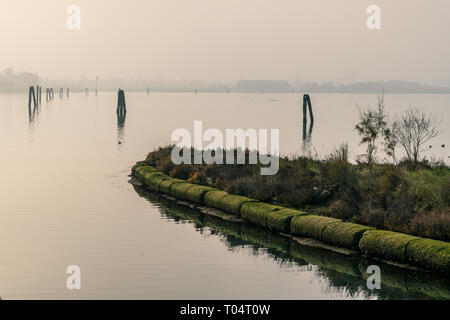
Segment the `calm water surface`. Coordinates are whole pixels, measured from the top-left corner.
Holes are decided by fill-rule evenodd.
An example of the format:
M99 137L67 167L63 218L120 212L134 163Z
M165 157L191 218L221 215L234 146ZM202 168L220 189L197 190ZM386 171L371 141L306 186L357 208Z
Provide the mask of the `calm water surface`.
M139 93L127 93L128 113L124 123L119 123L115 113L116 93L99 93L99 97L74 94L68 99L44 102L38 111L28 113L26 94L0 94L0 296L4 299L79 299L83 298L124 299L319 299L409 298L450 297L447 284L389 268L382 290L371 292L365 288L365 281L360 273L365 263L297 246L283 238L270 234L262 234L248 226L228 225L178 207L132 186L128 181L131 166L153 148L170 142L170 133L177 128L193 129L193 120L203 120L204 128L280 128L281 151L284 155L306 151L324 155L340 143L348 141L353 156L361 152L353 129L358 117L356 105L375 105L376 97L372 95L312 95L316 123L307 149L303 146L299 95L154 93L149 96ZM449 126L450 95L386 95L386 101L391 112L400 112L410 105L425 106L444 117L443 129ZM430 157L449 159L449 130L431 142ZM66 267L75 264L82 269L82 291L66 290Z

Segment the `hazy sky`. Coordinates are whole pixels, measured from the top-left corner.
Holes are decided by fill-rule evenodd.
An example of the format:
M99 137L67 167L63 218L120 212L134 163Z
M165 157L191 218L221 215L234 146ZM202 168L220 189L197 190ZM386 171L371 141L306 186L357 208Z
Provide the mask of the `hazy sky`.
M407 80L431 83L450 83L450 0L444 0L188 0L0 0L0 71L10 66L20 71L31 71L43 76L91 76L178 80L211 80L234 81L240 79L270 79L336 81L382 80ZM66 27L67 7L73 3L81 7L81 30L72 32ZM367 7L374 4L381 6L381 30L371 31L366 28Z

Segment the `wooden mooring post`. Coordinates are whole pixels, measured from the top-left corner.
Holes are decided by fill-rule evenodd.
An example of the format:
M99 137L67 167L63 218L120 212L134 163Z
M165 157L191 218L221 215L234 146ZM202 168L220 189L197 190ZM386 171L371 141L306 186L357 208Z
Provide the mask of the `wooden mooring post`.
M118 92L118 99L117 108L116 112L119 114L122 114L127 112L126 107L125 94L123 90L119 89Z
M35 109L37 106L37 102L36 98L35 89L33 86L30 86L29 89L29 94L28 107L30 110L32 101L33 101L34 107Z
M303 99L303 140L307 140L308 136L310 137L313 129L314 123L314 118L312 108L311 100L309 94L304 94ZM310 126L308 134L307 134L306 130L307 124L307 113L309 110L310 122Z
M306 108L308 107L310 118L311 123L315 122L314 121L314 118L312 108L311 100L309 94L305 94L303 98L303 120L306 121L307 114L306 116L307 109Z

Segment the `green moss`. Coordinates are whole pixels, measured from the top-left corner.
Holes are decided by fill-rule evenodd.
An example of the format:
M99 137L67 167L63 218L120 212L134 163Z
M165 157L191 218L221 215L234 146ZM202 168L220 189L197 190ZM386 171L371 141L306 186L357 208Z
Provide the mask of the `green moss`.
M217 191L219 190L210 187L204 186L196 185L191 188L189 188L186 192L186 199L193 202L200 204L204 204L204 197L207 192L213 191Z
M215 208L219 208L220 200L224 197L228 195L228 193L224 191L210 191L212 192L207 192L204 197L204 202L207 206Z
M241 217L245 220L253 223L266 228L266 218L272 211L279 210L281 207L268 204L261 202L247 202L242 204L240 211Z
M324 229L322 233L322 241L335 245L345 247L350 249L359 250L358 244L364 232L368 230L373 230L374 228L347 222L340 222L327 225Z
M360 250L367 256L404 263L406 259L406 247L408 243L419 238L417 237L389 231L377 230L369 230L364 233L359 243Z
M170 190L172 185L176 183L182 183L186 181L178 179L171 178L160 182L159 187L160 192L167 194L170 194Z
M148 166L143 166L135 169L136 175L139 179L143 180L145 177L147 175L153 172L158 172L154 167Z
M257 201L252 199L245 197L233 195L229 195L229 194L223 191L208 191L204 197L204 202L207 206L223 210L229 213L235 214L236 215L240 215L240 209L243 203L248 202Z
M185 182L181 182L183 183L173 183L170 189L170 194L176 198L179 199L187 200L186 197L186 191L190 188L196 185L188 183Z
M141 167L146 166L146 162L144 161L140 161L136 163L132 168L132 174L136 174L137 169Z
M442 271L442 272L450 274L450 243L431 239L422 238L417 240L412 241L407 245L406 250L406 258L409 263L417 265L434 270Z
M149 186L152 190L157 191L159 191L159 185L162 181L167 180L172 178L160 172L154 172L146 175L144 179L145 184Z
M138 178L139 179L154 191L159 191L159 183L164 180L171 179L171 178L163 173L158 171L154 168L150 166L144 166L136 169L135 171Z
M326 226L335 223L342 221L337 219L322 216L304 215L297 215L292 218L291 225L291 233L299 236L312 238L318 240L322 240L322 232Z
M247 202L253 202L257 201L246 197L234 195L227 195L219 200L219 208L227 212L240 216L240 210L242 205Z
M301 211L285 208L281 208L280 210L274 211L269 213L266 217L266 226L271 230L287 233L289 234L291 231L290 227L291 221L294 216L301 215L305 215L306 213Z

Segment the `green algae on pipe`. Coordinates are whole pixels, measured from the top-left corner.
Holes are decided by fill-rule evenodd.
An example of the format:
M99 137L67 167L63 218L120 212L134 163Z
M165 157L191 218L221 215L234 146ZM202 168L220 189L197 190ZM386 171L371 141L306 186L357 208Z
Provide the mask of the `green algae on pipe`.
M254 202L258 201L247 197L235 195L228 195L224 197L219 201L219 208L223 210L230 213L240 216L240 211L243 204L249 202Z
M332 244L344 247L349 249L358 250L359 242L365 231L370 230L374 230L374 228L347 222L339 222L326 225L322 232L320 240Z
M220 209L238 216L240 216L240 210L242 205L247 202L255 202L257 201L246 197L234 195L230 195L223 191L208 191L204 197L204 203L208 206L218 209Z
M241 218L250 222L263 227L266 227L266 220L269 214L274 211L279 210L281 207L261 202L247 202L242 205L240 210Z
M266 225L269 229L274 231L283 232L289 234L291 233L291 222L292 218L298 215L306 215L306 213L301 211L296 210L282 207L281 209L274 212L269 213L266 218Z
M291 233L298 236L312 238L318 240L322 240L322 232L326 226L335 223L342 222L341 220L333 218L321 216L309 215L297 215L292 218L291 225Z
M219 208L219 204L221 199L226 196L228 195L228 193L224 191L209 191L211 192L207 192L204 197L204 202L206 206L215 208Z
M138 162L134 165L133 165L132 169L132 173L135 174L136 174L137 169L141 167L146 166L146 162L144 161L140 161Z
M186 197L186 191L190 188L195 186L196 185L185 182L181 182L179 183L175 183L171 186L170 190L170 194L175 197L183 200L187 200Z
M171 178L171 179L164 180L160 182L159 187L159 191L165 194L171 195L170 194L170 190L172 185L176 183L184 183L185 181L183 180Z
M417 237L390 231L378 230L369 230L364 233L359 243L359 247L362 253L370 257L374 257L385 260L398 262L402 263L406 263L406 248L411 241L419 239L421 238Z
M149 166L145 166L137 169L136 172L137 177L139 178L154 191L159 191L159 183L164 180L170 179L172 178L168 176L163 173L158 171L154 168Z
M207 193L211 191L218 191L218 190L211 187L203 186L199 185L195 185L192 187L187 189L185 194L186 200L192 201L192 202L200 204L204 204L204 198Z
M448 273L450 273L450 243L431 239L420 238L409 243L406 248L406 256L407 262L413 264L421 266L425 268L441 271Z

